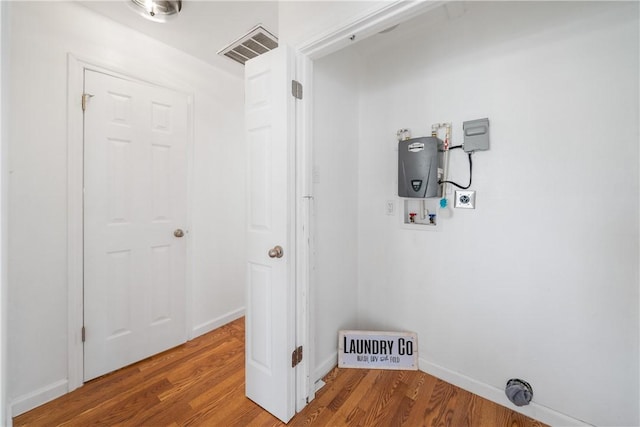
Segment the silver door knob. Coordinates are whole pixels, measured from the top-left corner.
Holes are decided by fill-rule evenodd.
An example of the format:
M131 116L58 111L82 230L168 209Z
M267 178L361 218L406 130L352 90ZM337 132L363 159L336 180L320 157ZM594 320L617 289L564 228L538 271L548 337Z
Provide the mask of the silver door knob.
M176 229L173 234L174 234L175 237L180 238L184 236L184 231L181 229Z
M274 258L281 258L283 255L283 249L282 247L278 245L271 249L270 249L268 253L269 257Z

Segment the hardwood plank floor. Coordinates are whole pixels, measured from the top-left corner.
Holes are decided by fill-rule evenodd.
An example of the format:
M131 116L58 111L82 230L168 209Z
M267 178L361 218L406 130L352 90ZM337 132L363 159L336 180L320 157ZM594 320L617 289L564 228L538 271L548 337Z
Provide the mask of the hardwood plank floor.
M14 418L14 426L173 426L247 426L276 427L285 425L244 396L244 319L240 319L178 347L89 382L79 389L26 413ZM543 424L418 371L395 371L344 369L335 368L325 378L326 384L307 407L289 422L289 426L432 426L543 427Z

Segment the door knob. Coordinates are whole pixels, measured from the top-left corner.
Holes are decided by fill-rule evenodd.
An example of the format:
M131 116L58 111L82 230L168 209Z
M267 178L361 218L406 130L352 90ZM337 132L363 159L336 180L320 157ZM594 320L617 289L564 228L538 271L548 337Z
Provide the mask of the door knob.
M282 247L278 245L271 249L270 249L268 253L269 257L274 258L281 258L283 255L283 249Z
M174 234L175 237L180 238L184 236L184 231L181 229L176 229L173 234Z

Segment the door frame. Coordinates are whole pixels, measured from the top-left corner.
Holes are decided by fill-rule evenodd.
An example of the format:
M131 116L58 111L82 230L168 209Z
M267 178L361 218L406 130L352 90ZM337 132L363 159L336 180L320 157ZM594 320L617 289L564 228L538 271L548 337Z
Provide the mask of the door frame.
M374 35L383 30L434 9L447 3L452 0L436 0L418 1L395 0L388 2L384 2L378 9L365 11L361 14L350 17L343 25L331 29L331 31L318 34L294 46L299 52L314 60L321 58L351 45L354 40L358 41Z
M112 64L107 64L68 53L67 58L68 71L67 82L67 262L68 288L68 368L67 393L83 385L84 381L84 357L81 331L83 324L84 301L83 296L84 228L83 207L84 145L83 112L81 108L81 98L84 91L84 71L89 70L140 83L156 86L181 93L187 97L187 139L186 143L187 157L186 171L187 175L187 207L191 206L193 183L193 140L194 130L193 95L190 91L173 87L151 80L137 77L130 72ZM192 300L192 286L191 239L187 239L186 246L185 308L185 335L189 341L192 337L190 308ZM191 229L191 211L188 207L186 228ZM145 71L140 69L135 71L141 75Z
M357 36L357 40L362 40L392 26L446 4L448 0L435 0L419 2L408 2L404 0L396 0L383 4L380 8L352 17L341 26L334 28L329 32L317 34L293 47L297 54L296 67L297 78L304 84L304 96L296 111L296 142L297 146L296 171L296 260L296 335L297 345L304 345L304 356L296 375L296 412L300 412L306 405L314 399L316 390L314 341L318 315L313 304L315 283L313 273L315 268L314 257L314 233L313 226L314 206L312 178L313 160L313 61L338 51L352 44L352 36Z
M314 317L312 297L313 245L312 214L313 210L313 190L311 174L312 168L312 151L313 147L312 134L313 78L313 62L308 56L295 52L295 76L303 85L303 99L296 102L295 119L295 142L296 146L295 173L295 239L296 256L295 277L295 292L296 346L303 346L303 356L295 375L295 412L300 412L315 396L315 385L311 378L315 361L315 349L313 344L315 339Z

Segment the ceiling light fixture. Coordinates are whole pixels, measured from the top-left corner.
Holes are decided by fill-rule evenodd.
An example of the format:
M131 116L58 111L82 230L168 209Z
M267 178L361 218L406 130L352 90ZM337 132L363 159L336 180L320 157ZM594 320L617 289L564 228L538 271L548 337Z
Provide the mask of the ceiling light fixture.
M177 15L182 9L182 0L131 0L131 5L136 11L138 13L146 18L155 22L165 22L169 19Z

